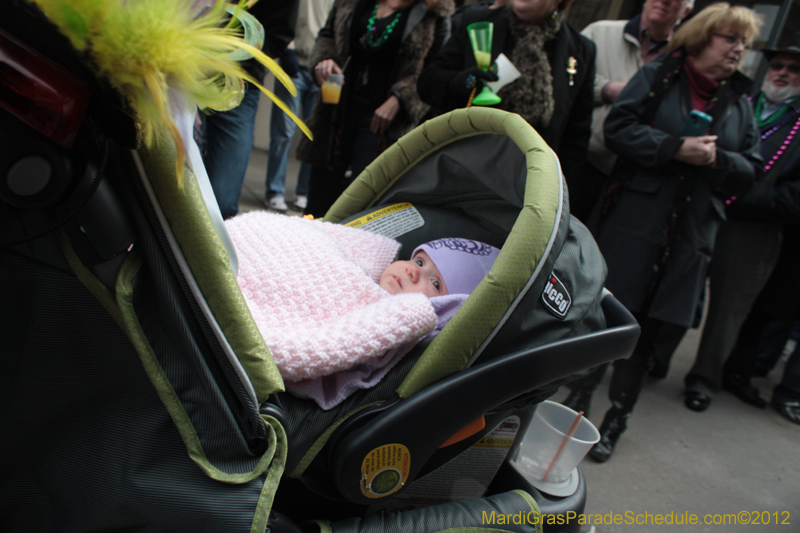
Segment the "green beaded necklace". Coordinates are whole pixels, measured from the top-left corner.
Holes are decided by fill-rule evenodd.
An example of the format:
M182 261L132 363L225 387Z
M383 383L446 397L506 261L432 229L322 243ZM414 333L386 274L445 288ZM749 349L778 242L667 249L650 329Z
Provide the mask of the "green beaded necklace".
M397 24L402 14L401 12L397 12L394 18L384 30L379 37L375 38L376 29L375 28L375 22L377 18L378 3L376 3L371 16L368 21L367 28L367 42L372 48L376 48L380 46L388 39L394 28Z
M760 129L772 123L786 113L791 107L787 105L771 115L765 120L761 119L765 99L763 93L759 95L754 112L757 119L757 124Z

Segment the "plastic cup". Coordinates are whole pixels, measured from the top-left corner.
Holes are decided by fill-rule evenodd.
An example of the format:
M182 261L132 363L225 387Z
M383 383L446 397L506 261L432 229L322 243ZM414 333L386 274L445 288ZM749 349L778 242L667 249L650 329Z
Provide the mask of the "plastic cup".
M493 37L493 23L485 21L470 24L466 27L470 39L470 43L475 57L477 66L484 71L488 71L491 65L492 35ZM503 100L498 96L494 94L488 85L484 85L481 91L471 101L473 105L484 105L491 106L499 103Z
M341 92L344 81L344 75L332 74L321 86L322 99L323 103L332 104L338 104L340 100Z
M555 402L545 401L538 406L533 419L523 439L517 460L518 467L535 479L550 483L560 483L566 481L577 465L600 438L599 432L590 421L583 417L570 436L566 436L578 415L575 411Z

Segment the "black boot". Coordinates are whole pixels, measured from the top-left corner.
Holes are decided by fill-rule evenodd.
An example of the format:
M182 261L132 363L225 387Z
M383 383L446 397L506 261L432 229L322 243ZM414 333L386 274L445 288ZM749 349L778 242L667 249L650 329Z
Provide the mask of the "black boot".
M602 463L608 460L612 454L619 438L626 428L628 419L631 415L644 383L646 374L650 367L655 353L654 343L657 335L665 323L645 316L635 315L641 327L641 334L637 345L629 359L621 359L614 362L614 370L609 386L609 397L612 406L607 412L599 430L600 434L600 439L588 453L596 461Z
M765 399L761 397L758 389L751 385L749 377L740 374L732 373L723 374L722 387L724 390L733 394L743 402L758 408L763 409L766 407L767 403Z
M593 394L604 377L609 365L606 363L595 368L587 375L573 381L567 385L571 390L570 394L562 404L563 405L572 409L577 412L583 412L584 416L588 418Z
M670 364L669 360L665 362L660 360L656 359L654 363L652 368L649 370L648 374L655 379L662 380L666 378L668 374Z
M685 395L684 404L689 409L698 412L704 412L710 405L712 398L710 395L702 391L690 388L687 388L684 393Z
M585 417L589 417L589 411L594 390L589 388L579 387L572 389L569 395L561 404L579 413L582 412Z
M612 404L612 407L606 414L599 430L600 434L600 440L589 450L589 454L597 463L604 463L610 458L621 435L625 430L627 425L627 421L630 416L632 411L618 404Z

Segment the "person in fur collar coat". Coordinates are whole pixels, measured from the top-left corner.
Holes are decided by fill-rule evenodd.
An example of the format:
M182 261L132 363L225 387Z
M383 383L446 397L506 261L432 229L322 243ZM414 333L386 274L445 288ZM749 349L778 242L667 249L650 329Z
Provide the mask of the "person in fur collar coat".
M336 0L326 24L319 33L309 64L314 65L315 78L319 86L333 74L344 74L345 80L339 104L318 102L307 122L315 140L302 139L298 151L298 160L313 164L306 214L322 217L344 188L345 172L350 169L354 178L385 148L417 125L428 110L428 105L422 102L416 90L417 79L422 69L449 36L451 15L454 11L454 0Z

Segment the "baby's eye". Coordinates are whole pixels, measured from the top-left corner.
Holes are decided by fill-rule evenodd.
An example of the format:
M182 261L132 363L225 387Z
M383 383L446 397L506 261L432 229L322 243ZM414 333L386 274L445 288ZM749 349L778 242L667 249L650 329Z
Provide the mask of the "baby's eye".
M440 291L441 289L441 285L439 281L438 280L434 280L433 279L432 284L437 291Z
M422 267L423 266L423 262L422 259L416 259L415 262L418 266Z

